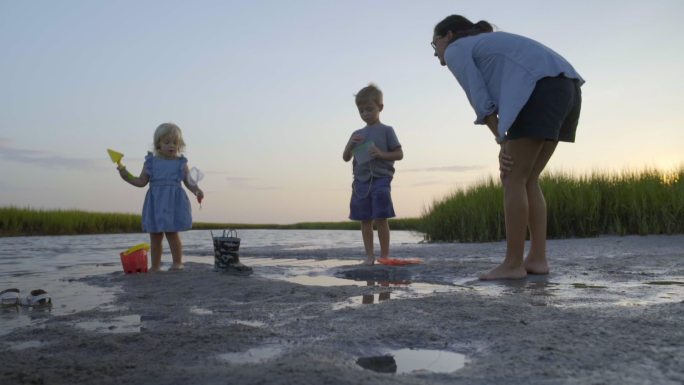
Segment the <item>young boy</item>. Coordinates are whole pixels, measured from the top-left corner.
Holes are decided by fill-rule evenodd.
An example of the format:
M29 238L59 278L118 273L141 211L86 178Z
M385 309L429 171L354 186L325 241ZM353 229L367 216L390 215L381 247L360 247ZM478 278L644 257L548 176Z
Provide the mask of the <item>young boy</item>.
M395 216L391 196L391 181L395 171L393 166L394 161L403 159L403 152L399 141L392 127L382 124L379 118L380 113L383 109L383 95L380 89L374 84L369 84L358 92L354 98L361 118L367 124L364 128L354 131L343 152L343 160L346 162L353 158L353 173L354 177L350 207L350 219L361 221L362 236L367 257L363 264L370 265L375 263L373 235L373 222L377 228L381 251L380 258L389 258L390 229L387 219Z

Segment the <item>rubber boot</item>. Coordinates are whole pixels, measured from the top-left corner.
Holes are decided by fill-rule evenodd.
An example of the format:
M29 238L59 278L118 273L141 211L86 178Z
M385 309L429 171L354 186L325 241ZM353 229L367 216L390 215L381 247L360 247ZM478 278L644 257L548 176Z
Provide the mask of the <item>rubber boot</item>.
M214 239L215 260L214 269L215 271L226 272L232 272L242 274L252 274L252 268L242 264L239 260L239 243L225 242L218 239Z

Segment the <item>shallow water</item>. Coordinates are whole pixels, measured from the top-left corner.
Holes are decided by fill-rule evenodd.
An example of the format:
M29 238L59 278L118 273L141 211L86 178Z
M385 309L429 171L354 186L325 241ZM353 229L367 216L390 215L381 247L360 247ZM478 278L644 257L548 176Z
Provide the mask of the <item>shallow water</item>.
M18 288L23 299L31 290L39 288L48 291L54 305L48 309L34 309L20 306L0 309L0 319L3 324L0 335L6 334L17 327L34 324L39 324L50 316L71 314L103 306L111 302L118 288L104 288L91 286L77 280L85 276L122 271L119 254L134 245L150 241L146 233L130 234L27 237L0 238L0 291L9 288ZM251 266L274 265L275 260L271 257L289 253L295 256L304 251L350 248L349 254L361 258L363 246L359 231L331 230L239 230L238 235L241 239L241 253L256 256L244 258ZM184 261L213 264L213 246L210 230L194 230L182 233L184 248ZM346 262L308 259L301 261L283 258L278 264L282 266L281 270L269 269L270 274L287 279L300 275L315 278L310 271L321 271ZM392 244L416 244L423 239L422 234L406 231L393 231ZM81 325L82 327L100 330L126 330L130 324L139 324L130 320L118 320L112 325ZM171 260L166 243L164 243L165 252L162 258L162 269L168 269Z
M608 281L601 271L567 274L553 273L547 276L531 276L524 280L516 281L482 282L472 277L448 278L440 284L413 281L410 273L406 278L388 282L335 275L333 271L338 267L357 264L363 259L363 246L359 231L305 230L247 230L238 232L241 239L241 261L255 269L255 274L262 277L311 286L344 286L351 285L364 287L363 294L330 304L333 310L378 304L388 301L430 296L439 293L470 291L486 296L527 295L534 306L580 307L611 306L615 305L629 307L663 303L676 303L684 300L684 280L679 276L664 275L657 281L650 274L648 279ZM106 288L87 285L78 279L87 276L122 271L119 253L136 244L147 241L147 234L119 234L75 236L0 238L0 290L17 287L24 298L32 289L45 289L52 297L53 307L45 309L33 309L20 306L0 309L1 335L7 334L17 327L41 324L52 316L66 315L97 308L103 311L115 311L110 304L119 289L115 287ZM213 265L213 247L210 231L189 231L182 234L184 245L184 261ZM76 325L85 329L111 333L140 331L142 319L112 319L105 322ZM392 235L392 245L416 245L423 239L421 234L396 230ZM171 256L165 249L162 270L169 268ZM205 314L209 309L192 308L194 314ZM228 319L230 323L250 323L239 319ZM469 256L459 256L460 260L467 262Z
M643 281L609 281L599 276L588 276L581 279L575 276L565 276L552 273L545 276L528 276L525 280L495 281L462 280L454 283L458 287L470 288L479 294L495 297L510 295L526 294L530 296L532 304L536 306L552 306L568 308L585 308L611 306L629 307L682 302L684 298L684 285L677 281L661 281L665 284Z
M234 364L258 363L272 359L283 353L285 349L283 346L275 345L270 346L264 346L250 349L243 352L238 352L226 353L218 355L218 359L224 361Z
M388 352L395 360L397 364L397 374L405 374L424 371L439 373L449 373L457 370L463 368L466 362L466 357L462 354L452 352L437 350L413 349L403 348L405 349L393 350Z

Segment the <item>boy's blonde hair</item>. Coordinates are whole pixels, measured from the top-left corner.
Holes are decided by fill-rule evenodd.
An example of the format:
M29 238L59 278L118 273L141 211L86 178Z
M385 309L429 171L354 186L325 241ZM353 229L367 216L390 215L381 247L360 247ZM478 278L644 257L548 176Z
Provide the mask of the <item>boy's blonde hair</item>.
M373 83L369 83L366 87L362 88L355 96L355 101L357 105L361 104L361 103L370 101L374 102L379 106L383 106L383 94L381 90Z
M160 144L162 139L167 136L170 136L178 142L178 146L177 150L178 154L182 154L185 148L185 142L184 142L181 129L174 123L161 123L156 129L154 133L154 154L159 156Z

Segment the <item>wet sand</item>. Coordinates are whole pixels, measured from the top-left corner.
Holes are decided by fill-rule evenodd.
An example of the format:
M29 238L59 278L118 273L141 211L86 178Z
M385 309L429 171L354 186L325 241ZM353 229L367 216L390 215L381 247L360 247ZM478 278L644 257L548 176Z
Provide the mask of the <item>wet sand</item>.
M254 267L255 273L247 277L213 272L211 265L188 262L184 271L129 275L118 272L73 279L114 292L114 302L74 314L54 316L36 311L34 316L48 318L37 326L26 326L4 335L0 347L0 384L493 384L682 384L684 380L684 236L609 237L550 241L548 247L553 273L517 281L481 282L474 278L500 261L504 243L395 245L394 258L423 258L424 264L404 267L359 266L361 249L242 252L243 262ZM397 351L453 353L464 356L464 363L454 360L402 374L380 372L382 364L365 370L361 365ZM312 270L306 262L315 259L320 266ZM396 356L397 373L405 366Z

